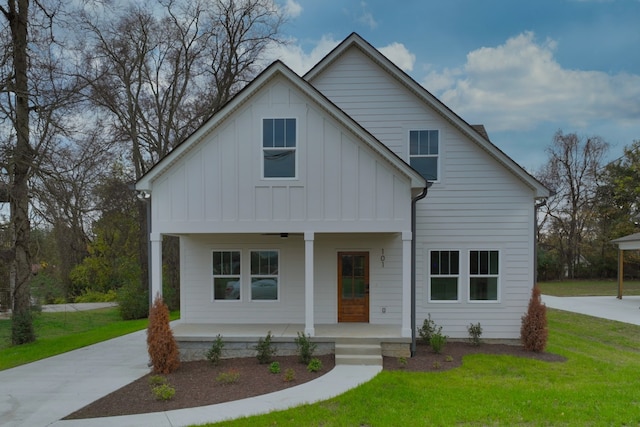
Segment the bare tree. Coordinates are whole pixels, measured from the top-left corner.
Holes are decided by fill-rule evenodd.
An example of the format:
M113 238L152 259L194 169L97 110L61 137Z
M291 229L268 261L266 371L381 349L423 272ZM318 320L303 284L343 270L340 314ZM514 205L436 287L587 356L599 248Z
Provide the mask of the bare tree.
M270 43L280 43L279 34L284 16L272 0L165 0L106 13L84 12L83 24L87 34L83 60L87 67L80 75L86 80L88 97L105 117L105 122L111 125L110 134L118 141L128 144L134 179L140 178L148 169L196 129L223 105L257 73L259 62ZM142 282L146 284L148 268L146 225L146 206L139 202L139 216L142 220L140 261L143 273ZM107 20L99 19L107 15Z
M567 277L574 278L581 260L581 246L586 233L593 220L594 208L597 197L597 183L599 171L603 164L603 159L608 149L608 144L601 138L596 136L583 139L574 133L566 134L559 130L554 136L553 143L546 149L549 156L548 162L544 169L538 174L538 178L548 187L555 191L555 195L550 198L544 209L545 219L549 221L548 232L555 235L553 241L557 242L559 252L563 255L563 261L566 267Z
M11 248L2 251L2 259L12 264L12 343L17 344L33 341L35 337L33 331L30 312L30 293L29 284L32 272L30 249L31 215L30 205L31 189L30 182L53 148L64 135L64 109L77 101L77 81L61 70L65 62L64 51L54 35L54 20L61 11L62 3L55 0L34 2L30 4L29 0L7 0L6 5L0 5L0 13L4 19L0 27L0 31L3 54L0 58L0 122L11 125L2 129L3 144L0 169L2 173L3 200L9 200L10 208Z
M57 270L59 278L68 292L70 288L69 274L74 267L82 262L87 253L87 246L90 240L91 221L96 219L99 207L92 196L96 187L108 173L110 165L117 152L109 145L104 143L101 138L102 130L98 123L91 123L94 127L84 134L81 140L67 140L65 144L59 144L56 150L51 152L39 167L33 180L32 192L36 201L34 208L37 213L53 230L56 240L59 255L57 265Z
M271 0L206 0L192 1L170 0L144 6L132 6L122 11L113 11L110 20L102 21L85 13L83 22L88 34L88 43L85 47L83 62L89 66L81 74L90 90L87 94L94 104L108 117L114 137L130 145L131 158L135 172L135 178L139 178L156 162L197 128L257 73L257 64L269 44L279 42L278 33L284 17Z
M4 74L1 85L10 97L7 101L14 113L8 117L13 126L15 143L6 166L9 177L9 197L13 244L9 253L5 252L6 258L13 263L14 284L12 291L12 343L17 344L34 341L35 337L31 319L29 283L31 274L31 259L29 251L30 222L29 217L29 186L28 182L34 157L29 135L30 129L29 117L30 113L28 74L29 68L27 51L28 47L27 29L29 16L29 0L9 0L6 7L2 6L0 9L10 29L11 41L10 47L11 58L7 58L9 74Z

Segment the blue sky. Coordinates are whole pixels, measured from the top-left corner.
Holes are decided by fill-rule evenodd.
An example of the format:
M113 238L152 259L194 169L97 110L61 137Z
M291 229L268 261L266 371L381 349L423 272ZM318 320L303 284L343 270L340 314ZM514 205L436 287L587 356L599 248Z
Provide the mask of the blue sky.
M515 0L367 0L277 0L288 12L288 21L283 30L290 44L272 53L301 75L352 32L357 32L468 122L484 124L493 142L530 172L543 166L547 158L545 151L557 130L586 137L599 135L611 144L609 160L620 156L624 146L640 139L640 0L539 0L534 2Z

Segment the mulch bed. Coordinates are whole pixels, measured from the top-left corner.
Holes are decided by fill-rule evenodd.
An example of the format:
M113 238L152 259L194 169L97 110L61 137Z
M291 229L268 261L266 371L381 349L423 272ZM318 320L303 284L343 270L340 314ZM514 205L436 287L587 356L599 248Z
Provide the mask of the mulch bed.
M156 412L216 404L264 394L295 386L314 379L331 370L335 366L334 355L318 356L324 368L318 373L309 373L304 365L298 362L297 356L281 356L274 359L280 363L281 373L273 374L269 372L269 365L262 365L254 358L223 359L217 367L206 361L184 362L176 372L165 376L168 382L175 389L175 395L172 400L164 401L156 400L151 391L149 380L150 374L143 377L69 415L64 419L79 419ZM508 355L531 358L551 362L565 361L564 357L548 353L538 353L526 352L519 346L500 344L483 344L479 346L473 346L466 342L448 342L440 355L433 353L430 347L418 344L416 355L402 363L398 358L384 357L383 366L384 370L429 371L442 371L460 366L464 355L481 353L485 354ZM237 382L226 384L216 380L221 373L228 373L235 370L240 374ZM291 381L284 381L286 369L294 369L295 379Z

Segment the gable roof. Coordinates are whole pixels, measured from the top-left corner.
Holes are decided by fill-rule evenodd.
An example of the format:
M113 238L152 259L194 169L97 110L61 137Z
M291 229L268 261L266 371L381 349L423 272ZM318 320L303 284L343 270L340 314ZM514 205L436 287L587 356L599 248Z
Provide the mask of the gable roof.
M469 124L397 66L364 39L356 33L352 33L341 43L328 54L302 77L307 81L311 82L346 52L352 48L358 49L402 85L428 106L436 112L496 160L533 190L536 198L549 197L551 191L490 141L484 127L473 126Z
M624 236L617 239L612 240L611 243L618 245L619 249L626 250L635 250L640 249L640 233L635 233L630 235Z
M158 162L137 181L136 189L140 191L151 190L152 182L192 148L205 138L216 129L230 116L242 106L249 102L253 96L267 84L278 76L285 79L296 88L313 100L320 108L331 116L393 166L409 178L412 189L423 189L426 185L426 180L416 171L364 128L321 93L308 82L299 76L282 62L277 60L268 67L200 127Z

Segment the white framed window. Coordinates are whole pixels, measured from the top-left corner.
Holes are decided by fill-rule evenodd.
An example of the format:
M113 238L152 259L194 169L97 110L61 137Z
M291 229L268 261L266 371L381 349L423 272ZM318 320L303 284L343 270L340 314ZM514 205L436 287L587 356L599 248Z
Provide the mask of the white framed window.
M499 251L495 250L471 250L469 253L469 301L473 302L478 301L490 301L497 302L499 293Z
M236 250L229 250L219 251L215 250L212 254L213 294L213 300L240 300L241 294L241 252Z
M263 178L297 178L296 154L297 138L295 118L265 118L263 122L262 153L263 162L262 167L262 174Z
M457 250L431 250L429 254L430 269L429 286L429 302L459 302L460 262L460 252Z
M409 130L409 160L410 166L418 172L428 181L439 181L439 171L440 135L438 130Z
M251 261L250 275L251 287L251 301L262 300L278 300L279 294L279 252L276 250L253 250L250 255Z

